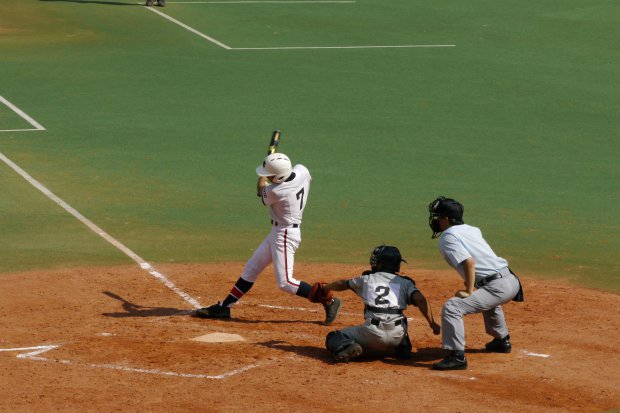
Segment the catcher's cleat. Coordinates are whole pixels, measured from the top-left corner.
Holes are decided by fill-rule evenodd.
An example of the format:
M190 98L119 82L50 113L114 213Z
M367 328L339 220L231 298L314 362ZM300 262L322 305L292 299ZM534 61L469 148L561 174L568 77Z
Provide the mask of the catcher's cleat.
M360 356L363 352L362 347L358 343L354 343L340 351L334 355L334 362L338 363L340 362L344 363L348 363L352 359Z
M501 353L510 353L511 349L510 336L508 335L502 339L496 338L490 342L485 345L486 350L490 352Z
M330 304L323 304L325 311L326 316L325 320L323 324L326 325L330 325L335 320L339 310L341 303L341 301L337 298L333 298Z
M197 309L194 314L197 317L201 318L220 319L231 319L230 312L230 308L226 307L222 307L219 303L208 307L204 308Z
M464 352L451 351L449 356L439 362L433 364L432 367L433 370L467 370L467 361L464 355Z

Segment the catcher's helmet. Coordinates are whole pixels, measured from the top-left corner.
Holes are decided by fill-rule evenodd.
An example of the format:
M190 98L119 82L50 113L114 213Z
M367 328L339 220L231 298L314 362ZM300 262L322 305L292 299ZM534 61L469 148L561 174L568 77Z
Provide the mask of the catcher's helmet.
M273 153L266 157L262 165L256 168L256 173L260 176L275 176L272 180L273 183L281 183L288 179L292 172L292 167L290 159L285 154L279 153Z
M398 248L394 246L380 245L382 246L375 247L371 253L370 260L371 269L373 272L380 271L395 273L400 271L400 262L406 262L402 257Z
M450 223L454 225L464 224L463 217L464 208L461 203L453 199L441 196L433 200L429 205L429 225L433 232L432 238L436 238L442 231L439 226L438 218L443 216L448 218Z

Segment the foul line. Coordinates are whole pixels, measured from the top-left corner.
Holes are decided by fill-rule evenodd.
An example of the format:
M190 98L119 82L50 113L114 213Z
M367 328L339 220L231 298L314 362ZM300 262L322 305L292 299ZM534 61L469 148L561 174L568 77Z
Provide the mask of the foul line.
M177 287L161 273L157 271L154 267L139 256L123 244L111 236L64 201L57 196L4 155L0 152L0 159L26 180L29 183L81 222L98 235L118 249L134 261L144 270L161 282L167 287L178 295L184 300L195 308L201 308L202 306L199 302Z
M374 49L397 48L439 48L454 47L457 45L370 45L348 46L303 46L281 47L248 47L234 48L227 45L210 36L207 35L167 15L154 7L149 7L145 6L145 8L153 12L174 23L188 31L210 42L227 50L244 51L282 50L307 50L330 49Z
M0 96L0 101L32 125L36 129L22 129L4 130L0 130L0 132L28 131L39 130L46 130L45 128L31 117L21 110L16 106L2 96Z
M144 7L157 14L187 30L205 39L210 42L215 44L227 50L231 50L232 48L223 43L187 25L175 19L160 11L153 7Z

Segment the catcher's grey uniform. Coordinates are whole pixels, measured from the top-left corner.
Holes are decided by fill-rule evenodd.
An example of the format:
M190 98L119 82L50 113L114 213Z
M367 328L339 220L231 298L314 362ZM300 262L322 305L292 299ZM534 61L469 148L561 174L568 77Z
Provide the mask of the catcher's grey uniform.
M520 283L508 267L508 263L504 258L498 257L484 239L480 229L466 224L452 225L441 234L439 245L439 249L444 259L465 279L464 269L462 263L470 257L475 261L475 284L477 288L469 297L463 298L454 297L447 300L442 309L442 342L443 348L451 350L465 350L463 315L482 312L487 333L495 338L502 338L508 336L509 332L501 305L510 301L516 296L520 289Z
M366 274L348 281L349 288L355 292L363 301L365 305L364 316L366 320L363 324L339 330L346 337L353 340L362 346L364 352L389 354L394 353L407 337L407 321L402 311L412 304L412 295L418 290L411 279L390 273L384 272L375 272Z

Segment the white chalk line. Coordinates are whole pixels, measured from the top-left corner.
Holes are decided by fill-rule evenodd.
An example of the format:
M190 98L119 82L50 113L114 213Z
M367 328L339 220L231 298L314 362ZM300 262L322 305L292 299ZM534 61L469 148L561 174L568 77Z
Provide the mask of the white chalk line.
M33 126L36 129L26 129L0 130L0 132L26 131L31 131L35 130L37 131L46 130L44 127L12 103L2 96L0 96L0 102L1 102L20 116Z
M214 44L223 48L227 50L231 50L232 48L223 43L197 30L177 20L158 10L153 7L145 7L149 10L176 24L181 27Z
M242 51L249 51L256 50L254 51L267 50L301 50L324 49L375 49L398 48L436 48L455 47L455 45L441 45L437 44L435 45L372 45L350 46L301 46L279 47L254 47L232 48L229 50Z
M325 0L303 0L283 1L255 0L241 0L239 1L168 1L167 4L347 4L356 3L356 1L347 1Z
M8 352L34 350L26 353L20 353L15 357L22 359L54 363L58 363L66 365L83 366L93 368L123 371L126 372L186 378L210 379L221 380L247 371L259 367L259 364L251 364L222 374L216 375L189 373L183 373L153 369L148 369L136 368L112 364L76 363L70 360L62 359L54 359L38 356L41 354L60 347L60 345L47 345L43 346L39 346L16 348L0 349L0 352Z
M151 265L123 244L111 236L64 201L53 193L38 181L0 152L0 159L33 186L54 202L64 209L94 232L129 257L152 276L158 280L188 303L195 308L201 308L202 306L198 301L174 285L169 279L159 272Z
M426 44L428 45L371 45L343 46L299 46L277 47L245 47L233 48L214 38L201 32L198 30L180 21L169 16L153 7L144 6L149 10L176 24L188 31L210 42L227 50L240 51L290 50L309 50L332 49L375 49L398 48L441 48L454 47L457 45Z
M552 356L548 354L535 353L525 350L521 350L521 354L523 354L527 356L534 357L545 358L549 358Z

